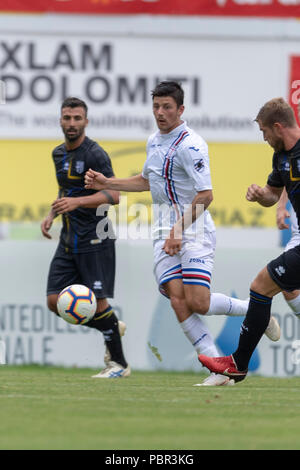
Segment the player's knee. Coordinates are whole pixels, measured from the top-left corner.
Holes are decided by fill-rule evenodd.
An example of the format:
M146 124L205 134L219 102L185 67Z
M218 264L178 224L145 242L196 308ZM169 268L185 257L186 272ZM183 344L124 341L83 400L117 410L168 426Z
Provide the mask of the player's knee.
M47 305L49 310L58 315L57 306L57 295L49 295L47 298Z
M262 295L267 295L269 294L269 290L270 276L267 270L263 269L256 277L252 282L250 286L250 289L255 292Z
M197 313L201 315L205 315L208 312L210 304L209 299L193 298L189 300L188 301L188 306L191 311L195 313Z
M251 283L250 290L257 293L258 294L262 295L269 296L270 294L268 290L259 280L260 279L256 279Z
M171 305L173 309L176 313L178 312L182 312L186 310L186 303L185 299L175 295L171 295L170 298Z

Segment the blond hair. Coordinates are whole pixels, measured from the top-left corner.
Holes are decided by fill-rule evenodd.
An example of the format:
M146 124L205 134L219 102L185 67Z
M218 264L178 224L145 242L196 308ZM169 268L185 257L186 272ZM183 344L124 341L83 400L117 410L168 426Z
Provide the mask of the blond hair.
M293 127L297 124L294 112L292 107L282 98L274 98L263 105L256 117L255 121L260 122L264 126L271 127L277 122L281 124L285 127Z

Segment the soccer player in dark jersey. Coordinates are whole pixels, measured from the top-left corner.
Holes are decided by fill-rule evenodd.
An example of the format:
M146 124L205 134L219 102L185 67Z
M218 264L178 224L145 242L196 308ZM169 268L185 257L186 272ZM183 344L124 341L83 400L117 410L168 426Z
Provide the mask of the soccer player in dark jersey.
M269 322L272 299L275 295L282 291L292 292L300 288L300 245L297 245L270 262L257 276L252 283L250 289L250 300L247 314L242 325L238 348L232 355L219 358L213 358L202 355L198 356L201 363L211 371L228 376L236 381L241 381L246 377L249 361ZM274 149L273 162L273 169L268 178L266 186L262 188L254 183L248 188L246 199L251 202L257 202L266 208L279 202L284 187L296 213L299 228L300 214L300 129L297 123L292 107L281 98L276 98L267 102L260 110L256 119L265 141Z
M71 97L62 102L60 124L65 137L65 142L54 149L52 155L55 167L59 190L58 198L52 203L51 211L41 224L41 229L44 236L51 239L49 232L55 216L62 214L63 223L58 246L49 270L47 290L47 300L49 309L57 314L57 298L62 289L72 284L82 284L92 289L97 299L97 310L94 318L84 325L98 330L104 334L106 349L105 360L106 368L94 377L99 378L107 378L124 377L130 375L130 368L124 357L120 335L124 333L125 323L119 322L107 299L113 297L114 293L115 267L115 248L114 239L108 237L102 240L97 237L96 229L98 224L106 215L106 211L101 211L102 215L97 217L97 209L100 205L119 204L119 193L115 191L98 191L84 189L84 174L91 167L96 167L109 178L114 176L110 160L107 154L97 143L86 136L85 130L88 123L86 103L76 98Z

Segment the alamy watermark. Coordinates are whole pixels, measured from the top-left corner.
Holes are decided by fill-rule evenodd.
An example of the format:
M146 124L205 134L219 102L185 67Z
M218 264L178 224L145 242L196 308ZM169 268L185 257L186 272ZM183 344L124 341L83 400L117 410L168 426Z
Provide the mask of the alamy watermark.
M108 239L125 239L130 240L169 239L171 229L174 228L173 238L177 239L190 238L197 240L200 244L204 239L204 228L205 212L203 204L186 204L182 206L177 205L159 204L152 204L151 206L139 203L128 205L128 200L127 196L122 196L118 206L100 205L97 209L96 215L101 217L96 227L96 231L99 242Z
M6 363L6 345L5 341L1 340L0 341L0 365L5 365Z
M292 342L292 345L293 353L291 357L292 364L297 365L299 365L300 363L300 340L296 340Z
M4 81L0 80L0 105L6 104L6 85Z

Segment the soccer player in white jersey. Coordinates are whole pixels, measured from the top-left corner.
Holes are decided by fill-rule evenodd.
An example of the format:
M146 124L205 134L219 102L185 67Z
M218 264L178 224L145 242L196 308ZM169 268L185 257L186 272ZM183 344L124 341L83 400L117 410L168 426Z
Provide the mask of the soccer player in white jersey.
M288 198L286 190L284 189L277 205L276 218L277 227L281 230L288 229L289 227L285 220L288 218L290 219L291 237L285 248L284 252L289 250L300 244L300 236L297 218L295 211L292 206L287 211L287 206ZM296 317L300 319L300 290L295 290L291 292L283 291L282 293L287 303L292 311Z
M239 316L247 314L248 302L228 297L222 294L210 294L211 273L213 269L216 239L214 223L207 209L213 198L209 164L208 148L206 142L182 121L184 92L177 82L168 81L158 84L152 93L154 116L159 130L149 137L147 145L147 158L141 174L125 179L109 179L91 169L85 175L86 188L100 189L109 188L133 192L151 190L154 206L154 271L161 292L169 298L183 331L198 353L204 350L206 355L213 356L218 353L211 334L199 315L227 314ZM233 382L224 376L213 374L204 381L204 385L226 385ZM273 340L279 339L280 329L273 316L265 333Z

